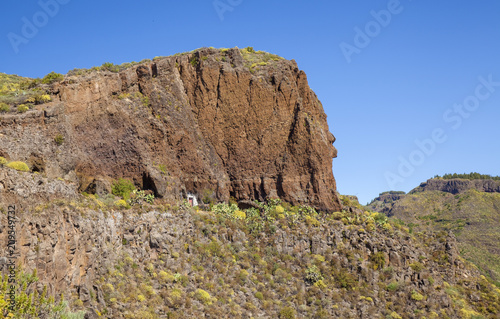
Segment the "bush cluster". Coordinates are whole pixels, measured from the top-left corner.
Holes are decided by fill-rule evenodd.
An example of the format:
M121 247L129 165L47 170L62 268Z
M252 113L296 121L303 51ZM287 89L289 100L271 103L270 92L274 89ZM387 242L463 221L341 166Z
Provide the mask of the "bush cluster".
M112 185L112 194L116 196L122 197L124 200L128 200L130 198L130 194L135 190L135 186L134 185L131 181L126 179L121 178L118 180L113 182Z
M27 164L23 162L19 161L12 161L14 162L10 162L6 164L5 165L5 166L16 170L26 172L30 171L30 170Z
M62 294L57 302L54 295L49 295L47 286L43 284L43 290L39 294L36 288L40 284L36 269L31 273L26 273L23 269L18 268L15 275L16 283L16 306L13 311L8 308L7 296L10 291L11 282L9 281L9 277L0 275L0 318L61 318L84 319L85 311L71 312L67 302Z
M63 81L64 80L64 76L63 75L59 73L52 72L48 74L41 80L42 85L43 84L51 84L57 82Z

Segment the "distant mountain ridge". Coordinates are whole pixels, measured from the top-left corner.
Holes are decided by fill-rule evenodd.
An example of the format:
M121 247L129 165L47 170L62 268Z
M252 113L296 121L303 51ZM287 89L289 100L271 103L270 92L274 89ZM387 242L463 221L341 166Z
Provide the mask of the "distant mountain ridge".
M423 183L418 187L411 191L410 193L425 191L437 190L453 194L457 194L466 192L467 190L474 189L482 192L495 193L500 193L500 181L491 179L476 179L472 180L466 179L429 179L428 181Z

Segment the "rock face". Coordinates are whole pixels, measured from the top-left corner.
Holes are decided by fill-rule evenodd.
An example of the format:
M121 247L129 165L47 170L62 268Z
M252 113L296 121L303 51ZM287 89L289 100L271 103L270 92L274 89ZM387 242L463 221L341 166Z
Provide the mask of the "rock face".
M467 190L474 189L480 192L496 193L500 193L500 181L492 180L488 180L478 179L474 180L460 179L430 179L423 183L417 188L411 192L434 191L441 191L453 194L460 194L466 192Z
M375 211L383 213L388 216L392 216L391 214L391 210L395 202L405 197L407 195L403 192L388 191L380 194L377 198L373 199L368 205L369 208Z
M78 183L80 191L91 193L108 193L112 180L122 177L132 179L137 186L154 192L157 197L179 199L190 193L226 201L231 197L239 200L261 200L278 197L293 204L308 204L325 211L339 210L340 205L332 172L332 158L336 157L335 138L329 131L322 105L309 87L305 73L299 70L295 62L279 59L248 66L248 59L259 59L259 53L244 55L237 49L224 50L202 49L192 53L158 59L131 67L120 72L96 71L78 76L66 76L64 81L51 86L52 101L24 114L0 116L0 155L8 159L26 161L32 169L50 177L60 177ZM53 140L58 135L65 139L61 146Z

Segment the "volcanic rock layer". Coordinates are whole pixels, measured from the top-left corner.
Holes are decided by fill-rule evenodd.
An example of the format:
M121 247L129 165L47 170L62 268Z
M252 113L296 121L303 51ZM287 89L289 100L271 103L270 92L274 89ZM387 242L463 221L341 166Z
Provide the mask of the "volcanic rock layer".
M238 200L261 200L278 197L293 204L308 204L326 211L340 210L332 168L332 158L336 157L335 138L329 131L322 105L308 84L306 74L298 68L296 62L278 58L263 60L268 53L243 53L236 48L227 50L203 49L188 53L141 63L116 73L103 70L65 76L65 80L47 87L53 100L25 113L1 115L0 138L0 155L10 160L26 161L32 169L50 178L58 177L77 182L81 191L92 193L109 192L112 181L119 178L130 178L138 187L153 191L157 197L179 199L189 193L218 200L228 200L231 196ZM63 144L54 141L55 136L63 136Z

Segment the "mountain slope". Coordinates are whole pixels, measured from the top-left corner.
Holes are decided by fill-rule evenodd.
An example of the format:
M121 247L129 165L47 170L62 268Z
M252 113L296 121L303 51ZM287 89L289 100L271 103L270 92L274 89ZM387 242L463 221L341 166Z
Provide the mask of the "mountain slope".
M77 196L77 185L41 177L37 174L0 167L4 188L0 191L2 203L29 203L29 192L45 184L45 192L41 191L38 200L17 210L18 261L27 275L36 272L37 280L28 280L26 287L18 286L18 294L24 291L36 299L35 291L56 297L57 303L62 292L72 311L85 311L87 318L240 318L470 318L496 318L500 310L500 291L479 274L478 270L458 255L455 238L446 232L410 234L406 228L387 220L383 214L363 212L356 203L345 197L342 213L320 214L310 207L294 206L276 200L242 211L236 205L218 204L210 212L198 211L183 204L176 206L165 205L135 204L130 208L120 207L119 203L91 195ZM7 214L0 214L0 241L7 241ZM2 245L0 254L5 257L6 251Z
M484 275L496 281L500 285L500 221L500 181L491 180L441 179L437 178L427 181L406 195L398 194L383 194L368 205L371 209L383 212L389 216L400 219L414 229L415 232L424 230L445 231L452 231L457 238L460 252L463 257L477 265Z

